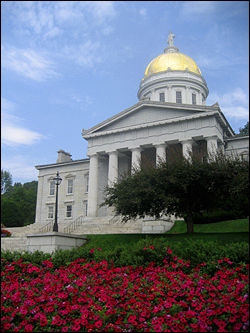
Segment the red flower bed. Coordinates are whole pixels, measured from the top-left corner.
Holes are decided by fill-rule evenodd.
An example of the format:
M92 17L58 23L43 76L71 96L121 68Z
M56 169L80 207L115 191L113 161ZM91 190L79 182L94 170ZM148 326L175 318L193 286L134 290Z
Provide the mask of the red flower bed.
M99 263L93 262L88 263L83 259L79 259L65 267L55 269L50 261L44 261L41 267L20 261L7 264L3 259L1 305L2 309L1 324L1 332L132 332L249 332L248 276L249 266L243 265L233 268L231 262L227 259L219 260L218 265L218 271L211 277L202 273L203 264L188 273L184 273L189 264L175 257L168 257L161 266L157 266L153 263L145 267L134 267L130 266L118 268L105 261Z
M1 228L1 237L10 237L11 236L11 232L6 229Z

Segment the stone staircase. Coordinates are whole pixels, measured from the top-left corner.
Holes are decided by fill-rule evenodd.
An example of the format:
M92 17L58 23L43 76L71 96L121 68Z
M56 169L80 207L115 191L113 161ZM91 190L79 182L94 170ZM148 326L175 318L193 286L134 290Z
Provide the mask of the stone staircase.
M132 234L143 233L163 233L171 229L174 224L174 218L167 218L164 220L155 220L151 218L145 219L128 220L125 224L120 217L99 217L93 218L80 216L76 220L66 224L58 223L58 232L62 233L78 235L99 234L117 234L128 233ZM27 239L27 235L32 234L42 234L48 232L52 232L53 228L53 223L45 223L41 224L35 223L27 226L21 227L6 228L12 233L12 237L1 237L1 250L20 251L26 251Z
M142 226L141 221L136 220L134 221L129 221L125 223L121 221L121 219L117 220L113 218L102 217L100 218L86 218L75 230L71 230L70 233L75 234L107 234L130 233L142 233ZM68 226L67 225L64 229L64 233L68 231Z

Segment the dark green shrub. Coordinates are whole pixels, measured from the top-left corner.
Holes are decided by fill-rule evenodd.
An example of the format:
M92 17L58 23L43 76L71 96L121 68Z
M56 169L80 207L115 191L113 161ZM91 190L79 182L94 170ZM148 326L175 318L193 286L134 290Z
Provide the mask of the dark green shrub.
M114 246L111 244L102 248L94 247L91 241L78 248L70 250L58 250L51 254L45 253L38 251L32 253L26 252L18 252L2 251L0 256L8 262L13 262L21 259L25 262L30 262L37 265L41 265L44 260L51 259L55 267L65 266L72 262L78 258L84 258L87 262L94 261L98 262L105 260L112 265L117 267L126 266L146 266L153 261L158 266L162 265L164 259L169 258L167 251L169 249L173 250L171 255L190 262L190 267L183 267L187 273L202 263L206 263L202 268L203 272L212 275L217 269L217 261L224 258L228 258L232 261L232 265L236 265L244 263L249 263L249 242L243 242L225 243L217 241L208 241L187 238L183 240L174 242L163 236L159 237L147 236L143 239L140 239L128 245L122 244Z
M235 211L231 211L219 209L214 211L208 212L204 212L204 213L199 215L197 214L194 218L194 224L204 224L215 223L225 221L238 219L243 218L246 216L241 216L241 214L237 214Z

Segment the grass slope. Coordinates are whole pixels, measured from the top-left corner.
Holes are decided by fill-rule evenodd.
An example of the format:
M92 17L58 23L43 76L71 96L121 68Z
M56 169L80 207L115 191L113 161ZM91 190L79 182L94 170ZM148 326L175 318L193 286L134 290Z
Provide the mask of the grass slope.
M184 221L177 221L171 230L164 234L116 234L94 235L88 235L88 243L92 245L95 248L114 248L118 246L131 246L143 239L152 239L153 242L158 238L160 239L165 238L168 242L182 242L184 243L191 239L194 239L206 241L217 241L223 243L245 242L249 242L249 219L239 219L241 220L225 221L217 223L197 225L194 226L194 233L189 236L186 232L186 225Z

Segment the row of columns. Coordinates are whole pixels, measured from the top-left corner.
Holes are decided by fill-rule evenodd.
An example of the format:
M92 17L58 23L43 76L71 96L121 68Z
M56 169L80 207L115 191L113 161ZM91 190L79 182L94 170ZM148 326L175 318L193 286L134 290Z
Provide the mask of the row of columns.
M89 175L89 181L88 204L88 215L93 217L97 216L98 197L98 155L97 153L90 156ZM109 157L108 168L108 185L110 186L117 180L118 176L118 151L116 150L108 153ZM141 159L141 154L142 148L137 148L131 149L132 154L131 163L131 172L133 172L135 167L139 167L139 163ZM156 165L160 162L166 160L166 144L155 145L156 151ZM207 150L208 154L213 154L218 150L217 137L211 137L206 139L207 143ZM182 142L182 148L183 156L188 159L190 158L190 153L192 153L192 148L193 140L187 140Z

